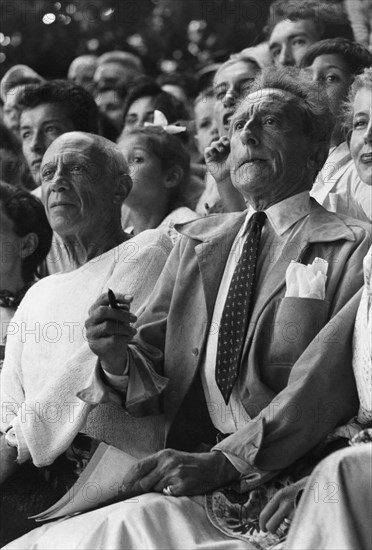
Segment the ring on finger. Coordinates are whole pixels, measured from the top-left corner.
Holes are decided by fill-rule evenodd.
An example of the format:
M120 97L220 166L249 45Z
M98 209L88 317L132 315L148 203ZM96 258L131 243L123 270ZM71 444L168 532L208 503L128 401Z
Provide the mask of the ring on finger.
M288 533L291 522L288 518L284 518L282 522L276 531L277 536L281 538L285 537L287 534Z

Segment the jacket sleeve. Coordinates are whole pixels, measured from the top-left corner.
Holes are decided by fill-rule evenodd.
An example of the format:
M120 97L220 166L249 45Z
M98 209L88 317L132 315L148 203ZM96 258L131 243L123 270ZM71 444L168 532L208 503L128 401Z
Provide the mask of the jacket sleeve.
M184 244L184 238L181 238L176 244L169 257L148 302L147 306L138 320L139 329L138 333L133 340L133 344L128 346L129 376L126 400L126 407L129 413L135 416L139 416L161 412L161 406L158 398L168 383L168 379L163 376L164 370L164 352L166 339L167 321L168 313L172 299L174 286L177 276L179 260Z

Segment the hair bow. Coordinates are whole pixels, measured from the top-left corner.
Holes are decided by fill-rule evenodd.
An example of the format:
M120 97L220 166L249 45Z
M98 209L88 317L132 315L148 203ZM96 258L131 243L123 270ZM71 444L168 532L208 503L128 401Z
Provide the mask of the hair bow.
M153 122L145 122L144 125L146 127L161 126L168 134L177 134L186 131L186 126L179 126L171 124L171 125L168 124L168 120L162 112L158 110L154 110L154 118Z

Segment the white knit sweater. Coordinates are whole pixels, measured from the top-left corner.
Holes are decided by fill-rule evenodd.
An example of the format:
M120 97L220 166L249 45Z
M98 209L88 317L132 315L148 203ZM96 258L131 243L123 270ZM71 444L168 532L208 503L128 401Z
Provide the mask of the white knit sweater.
M76 393L86 386L95 367L97 358L91 351L85 339L84 324L91 306L101 293L110 288L115 292L134 295L131 311L136 312L143 307L161 272L172 246L166 236L157 230L148 230L71 272L52 275L41 280L30 289L19 307L8 329L8 337L1 383L1 432L13 425L18 442L18 463L31 458L37 467L50 464L67 449L78 432L83 430L90 435L140 456L156 451L162 443L160 419L136 419L129 417L120 406L112 403L103 404L94 409L76 397Z

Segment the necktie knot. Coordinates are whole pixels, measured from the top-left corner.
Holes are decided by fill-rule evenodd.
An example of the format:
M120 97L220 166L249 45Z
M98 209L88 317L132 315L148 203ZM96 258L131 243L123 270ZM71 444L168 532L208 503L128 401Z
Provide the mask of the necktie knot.
M256 211L252 216L250 220L250 227L260 229L262 229L263 225L264 225L267 218L267 216L265 212L261 211Z

